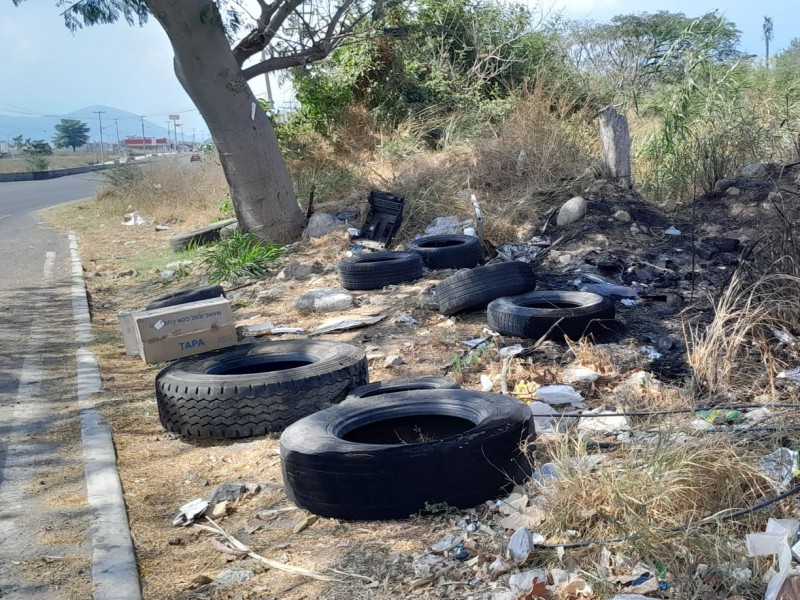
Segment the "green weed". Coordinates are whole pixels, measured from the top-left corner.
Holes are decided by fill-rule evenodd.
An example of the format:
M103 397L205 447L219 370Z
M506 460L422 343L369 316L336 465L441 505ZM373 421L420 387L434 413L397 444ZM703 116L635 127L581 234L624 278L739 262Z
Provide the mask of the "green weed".
M235 230L231 236L210 248L207 255L203 260L203 264L209 267L209 280L213 283L224 281L233 283L247 277L263 277L267 272L268 264L284 254L284 247L276 244L267 244L251 234Z

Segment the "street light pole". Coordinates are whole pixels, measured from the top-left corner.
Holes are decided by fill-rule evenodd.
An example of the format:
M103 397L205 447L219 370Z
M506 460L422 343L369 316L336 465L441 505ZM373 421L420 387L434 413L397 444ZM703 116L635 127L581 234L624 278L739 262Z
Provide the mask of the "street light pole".
M146 153L145 140L145 131L144 120L146 116L142 114L141 118L142 138L142 147L143 157Z
M105 163L104 148L103 138L102 129L103 131L102 123L102 119L101 115L106 111L92 111L98 115L100 130L100 136L101 158L101 163Z

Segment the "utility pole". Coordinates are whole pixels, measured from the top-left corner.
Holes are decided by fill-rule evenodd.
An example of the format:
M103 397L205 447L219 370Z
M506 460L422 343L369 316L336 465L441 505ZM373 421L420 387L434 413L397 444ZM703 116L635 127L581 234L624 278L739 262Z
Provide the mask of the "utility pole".
M267 98L270 104L270 108L274 108L273 99L269 75L269 71L264 73L265 78L266 90ZM265 48L262 52L262 60L265 61L267 60L267 51ZM271 59L272 55L272 48L270 47L269 53Z
M145 148L145 131L144 120L146 116L142 114L141 118L142 138L142 147L143 157L146 153Z
M105 163L104 148L103 138L102 129L103 131L102 123L102 119L101 115L106 111L92 111L98 115L100 130L100 136L101 158L101 163Z
M168 120L167 121L167 128L168 132L167 139L167 150L169 151L172 142L170 125L172 121Z
M118 147L118 151L121 150L121 144L118 127L118 119L115 118L114 120L116 132Z
M196 129L194 126L192 129L192 150L196 149L195 148L195 135Z

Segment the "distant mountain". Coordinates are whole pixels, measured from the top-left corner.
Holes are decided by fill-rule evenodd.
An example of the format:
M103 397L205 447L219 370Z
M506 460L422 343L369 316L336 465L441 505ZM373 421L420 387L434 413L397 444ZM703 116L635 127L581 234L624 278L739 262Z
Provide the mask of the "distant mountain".
M102 111L103 138L106 143L116 143L118 129L120 141L130 136L140 138L142 134L142 120L140 116L130 112L102 105L95 105L86 107L68 114L36 117L30 116L20 116L0 115L0 139L5 141L22 134L23 138L40 139L50 142L55 134L55 127L62 118L77 119L86 122L90 128L90 134L91 141L100 141L98 116L94 111ZM166 137L168 128L156 124L144 118L145 137Z

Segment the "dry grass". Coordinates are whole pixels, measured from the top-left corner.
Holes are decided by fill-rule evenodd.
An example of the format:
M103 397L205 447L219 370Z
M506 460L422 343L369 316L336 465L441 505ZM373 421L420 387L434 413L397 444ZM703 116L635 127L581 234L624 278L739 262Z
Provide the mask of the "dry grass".
M58 152L51 156L47 157L49 169L58 169L85 166L99 163L101 159L100 154L90 153L78 151L74 153L70 152ZM5 158L0 160L0 173L26 172L29 170L27 162L21 158Z

